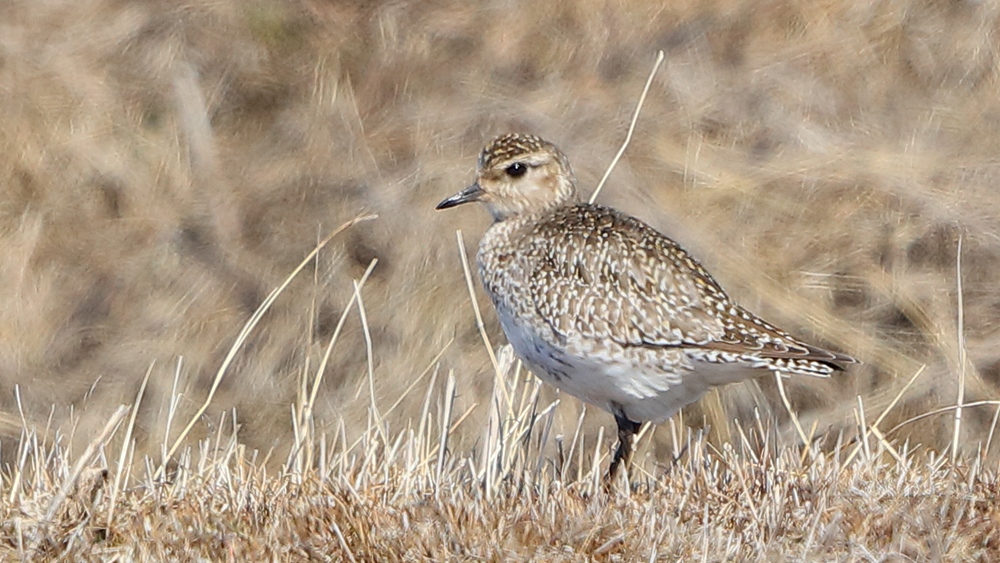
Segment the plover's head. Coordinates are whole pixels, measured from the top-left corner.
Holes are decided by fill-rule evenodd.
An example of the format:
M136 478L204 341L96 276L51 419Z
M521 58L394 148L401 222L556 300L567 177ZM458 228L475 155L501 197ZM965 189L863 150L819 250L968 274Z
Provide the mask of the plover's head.
M443 209L474 201L482 202L497 221L523 214L533 214L577 202L576 182L567 158L554 144L532 135L512 133L497 137L485 147L479 157L476 180L472 185L438 204L437 209Z

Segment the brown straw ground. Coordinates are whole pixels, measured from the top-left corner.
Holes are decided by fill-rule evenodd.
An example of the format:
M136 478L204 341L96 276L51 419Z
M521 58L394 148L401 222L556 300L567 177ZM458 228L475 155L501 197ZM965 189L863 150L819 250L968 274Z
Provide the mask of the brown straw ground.
M0 557L36 561L298 561L528 560L677 561L990 561L1000 552L1000 485L995 471L985 469L978 455L950 460L930 450L879 440L870 426L865 440L840 441L830 452L815 446L779 446L775 429L759 419L738 426L739 440L718 450L702 434L671 423L660 429L671 449L654 456L649 437L642 440L630 483L623 478L607 491L602 480L608 458L601 436L553 434L554 403L541 402L537 380L520 370L507 346L497 358L503 375L489 400L489 417L473 450L451 450L448 440L465 421L454 409L454 379L450 374L443 394L426 392L422 416L397 429L387 427L373 415L362 435L320 434L309 445L316 465L299 470L306 448L293 449L278 471L269 471L261 455L241 445L238 415L221 417L216 437L182 450L160 478L157 459L138 460L113 432L130 433L123 407L92 446L113 470L71 468L75 456L57 440L47 447L36 430L25 429L16 466L3 476Z

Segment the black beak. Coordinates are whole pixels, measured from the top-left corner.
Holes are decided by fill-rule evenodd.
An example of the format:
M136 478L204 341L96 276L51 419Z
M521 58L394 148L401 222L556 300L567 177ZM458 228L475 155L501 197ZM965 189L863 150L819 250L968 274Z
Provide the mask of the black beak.
M474 183L463 190L448 198L440 202L436 207L437 210L442 210L470 202L478 201L484 192L478 183Z

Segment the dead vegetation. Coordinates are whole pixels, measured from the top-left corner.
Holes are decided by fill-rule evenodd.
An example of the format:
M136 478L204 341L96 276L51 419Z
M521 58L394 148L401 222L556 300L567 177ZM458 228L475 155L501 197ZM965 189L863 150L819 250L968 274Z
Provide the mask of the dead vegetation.
M991 559L997 517L986 504L995 499L997 387L1000 376L1000 238L998 50L1000 11L990 3L915 1L797 3L786 0L610 3L588 0L542 8L536 3L265 1L168 4L130 1L14 2L0 8L0 391L0 446L4 555L103 559L240 558L459 557L677 559ZM565 397L542 416L505 419L535 437L503 442L489 432L497 376L471 310L453 233L460 227L470 249L487 223L483 215L435 216L433 204L468 181L479 146L501 130L525 129L556 141L569 155L584 186L594 186L616 151L657 49L666 53L631 144L600 197L681 240L746 306L818 343L857 355L865 365L831 382L762 380L714 392L671 427L647 434L636 494L597 495L589 474L608 450L603 418ZM371 212L380 218L349 228L305 265L230 358L231 347L262 302L336 225ZM502 343L491 309L482 308L487 337ZM558 397L541 387L535 405L548 407ZM482 456L508 447L499 467Z
M443 395L425 392L422 416L395 430L378 417L375 403L366 430L358 436L322 433L291 451L277 471L240 443L240 424L235 415L220 418L218 434L165 460L134 460L133 422L123 423L127 409L121 408L74 466L62 439L26 429L14 464L3 477L0 535L0 555L27 560L122 561L418 560L799 561L937 560L990 561L1000 552L1000 511L994 502L1000 489L996 473L983 467L981 456L951 461L931 450L881 441L877 425L858 427L858 440L841 441L829 452L816 445L783 445L774 428L760 418L737 427L740 438L717 449L700 433L672 421L659 431L670 451L656 455L650 433L640 440L640 452L629 483L624 476L608 491L603 481L608 455L601 436L553 434L556 404L540 400L540 381L519 369L508 346L502 349L486 424L478 433L477 447L468 452L451 451L449 441L467 420L454 411L455 379L449 374ZM127 437L114 440L115 429Z

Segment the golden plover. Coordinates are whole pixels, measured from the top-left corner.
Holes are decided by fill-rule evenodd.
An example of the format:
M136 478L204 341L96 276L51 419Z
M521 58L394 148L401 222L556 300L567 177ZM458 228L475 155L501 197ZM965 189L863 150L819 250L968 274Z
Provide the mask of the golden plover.
M613 209L579 202L574 174L565 155L551 143L529 134L507 134L490 141L479 157L475 183L437 205L438 210L476 201L483 203L495 221L481 239L476 261L482 282L494 305L504 332L517 355L539 378L582 400L612 413L617 421L619 443L609 469L609 478L630 459L633 436L644 421L663 422L689 403L699 400L710 388L770 372L826 377L855 359L806 344L735 304L707 271L678 244L637 219Z

